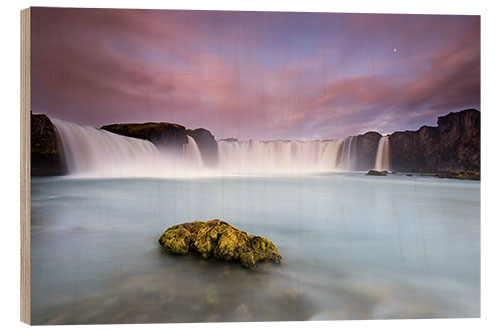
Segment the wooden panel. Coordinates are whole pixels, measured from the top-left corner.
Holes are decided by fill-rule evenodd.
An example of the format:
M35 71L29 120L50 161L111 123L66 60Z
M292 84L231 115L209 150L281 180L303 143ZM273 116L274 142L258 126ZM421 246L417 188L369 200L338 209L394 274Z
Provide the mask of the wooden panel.
M21 294L20 311L21 321L30 324L31 320L31 311L30 307L31 303L30 280L30 223L31 219L30 214L30 168L30 108L31 104L30 99L30 17L30 8L21 11L21 108L20 112L21 116L21 136L20 140L21 144L21 168L20 173L21 189L20 193L21 197L21 272Z

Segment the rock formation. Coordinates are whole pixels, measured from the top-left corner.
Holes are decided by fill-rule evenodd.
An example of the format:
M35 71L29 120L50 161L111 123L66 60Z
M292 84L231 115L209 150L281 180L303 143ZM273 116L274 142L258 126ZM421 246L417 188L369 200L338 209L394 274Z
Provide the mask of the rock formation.
M50 176L61 175L65 173L65 169L59 146L55 127L47 116L43 114L38 115L31 113L31 176Z
M201 128L193 130L188 130L183 126L178 124L163 122L156 123L151 122L140 124L115 124L102 126L101 129L122 135L152 141L158 148L181 149L183 145L188 143L187 135L191 136L197 144L201 154L205 166L212 167L217 167L218 157L217 143L211 132L205 129Z
M151 141L153 143L159 148L182 149L183 145L188 143L185 126L164 122L153 123L155 122L147 122L149 123L138 124L134 123L120 124L114 124L102 126L101 129L118 134L122 135Z
M199 128L194 130L187 130L187 134L193 138L197 144L199 149L205 166L212 167L217 167L218 163L218 148L217 143L214 137L211 132L203 128Z
M375 170L371 169L373 170L369 170L366 174L366 175L371 176L387 176L388 173L390 173L386 170L381 171Z
M194 253L200 255L205 259L213 258L226 261L238 261L245 267L250 268L254 268L258 262L268 262L281 263L281 256L273 243L266 238L250 235L221 220L216 219L205 222L197 221L176 225L169 228L160 237L159 242L168 253L175 254L185 255L189 253Z
M236 138L232 137L228 138L218 140L220 141L231 142L236 142L240 141Z
M398 171L425 172L464 171L479 171L480 167L480 111L469 109L454 113L450 113L446 116L438 117L438 127L423 126L417 131L396 132L390 135L391 161L391 169Z
M378 144L381 137L381 134L372 131L366 133L362 135L357 136L356 143L357 144L356 151L356 161L355 170L365 170L373 168L377 150Z

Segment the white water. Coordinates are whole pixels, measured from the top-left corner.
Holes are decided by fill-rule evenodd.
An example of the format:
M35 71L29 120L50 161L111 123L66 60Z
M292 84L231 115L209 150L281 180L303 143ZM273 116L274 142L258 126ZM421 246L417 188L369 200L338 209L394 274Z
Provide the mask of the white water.
M346 148L345 140L301 141L251 141L233 142L219 141L218 144L220 172L228 174L289 174L306 173L329 172L348 170L349 165L348 160L350 155L344 151Z
M97 177L176 177L200 175L298 174L325 172L351 171L356 169L356 137L335 140L297 141L257 141L253 140L236 142L218 141L219 168L215 170L204 167L200 151L194 139L188 135L188 143L184 145L182 151L166 151L158 148L150 141L132 138L87 126L82 126L56 119L52 120L56 127L68 169L70 175Z
M354 137L350 136L344 140L342 148L341 163L342 161L342 169L346 171L355 170L356 168L357 145L357 137Z
M375 168L377 170L389 170L390 168L390 153L389 136L382 136L379 141L376 155Z
M124 136L87 126L82 126L56 119L51 119L57 130L69 175L96 177L174 177L198 173L203 168L203 164L199 148L193 138L188 135L188 143L183 146L182 152L178 152L158 150L156 146L149 141Z

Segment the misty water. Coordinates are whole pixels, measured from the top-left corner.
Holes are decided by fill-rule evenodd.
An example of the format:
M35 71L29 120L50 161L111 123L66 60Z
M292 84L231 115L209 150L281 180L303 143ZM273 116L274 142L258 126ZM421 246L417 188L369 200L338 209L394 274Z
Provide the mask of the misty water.
M248 177L146 178L102 178L50 177L32 178L32 230L31 257L32 323L41 324L301 320L460 317L479 317L480 311L480 182L391 174L386 177L371 177L358 172L309 175ZM173 256L165 253L156 240L169 226L194 220L206 220L220 218L249 233L267 237L277 246L283 258L282 265L262 264L254 271L243 268L239 264L204 260L195 256Z

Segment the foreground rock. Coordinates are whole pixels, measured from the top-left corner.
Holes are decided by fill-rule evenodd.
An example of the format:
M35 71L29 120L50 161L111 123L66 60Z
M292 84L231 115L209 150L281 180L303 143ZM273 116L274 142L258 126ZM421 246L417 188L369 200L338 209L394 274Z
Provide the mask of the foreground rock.
M380 171L376 170L369 170L367 174L365 175L374 176L387 176L388 172L387 170Z
M65 171L63 160L61 156L55 127L47 116L43 114L35 114L31 113L31 176L48 176L63 175Z
M159 242L167 253L185 255L189 253L193 253L201 255L204 259L213 258L226 261L238 261L245 267L250 268L254 268L258 262L268 262L281 263L281 256L273 243L266 238L250 235L221 220L216 219L205 222L197 221L176 225L169 228L160 237Z

